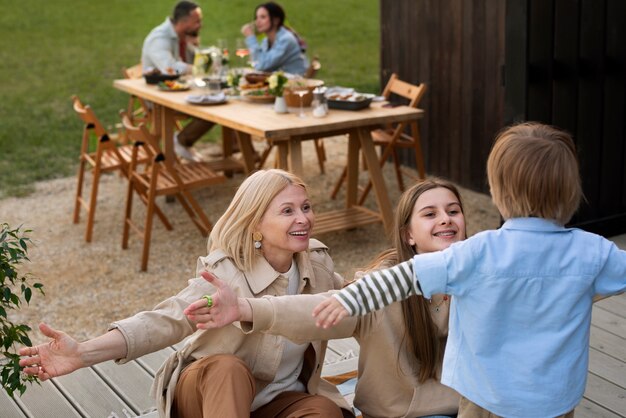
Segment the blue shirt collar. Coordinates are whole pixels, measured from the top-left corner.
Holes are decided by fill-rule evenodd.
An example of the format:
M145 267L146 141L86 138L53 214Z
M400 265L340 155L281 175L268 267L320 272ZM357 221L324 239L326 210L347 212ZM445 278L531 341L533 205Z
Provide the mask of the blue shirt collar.
M515 218L509 219L502 225L501 229L515 230L536 231L555 232L568 230L554 220L550 220L542 218L532 217L526 217L524 218Z

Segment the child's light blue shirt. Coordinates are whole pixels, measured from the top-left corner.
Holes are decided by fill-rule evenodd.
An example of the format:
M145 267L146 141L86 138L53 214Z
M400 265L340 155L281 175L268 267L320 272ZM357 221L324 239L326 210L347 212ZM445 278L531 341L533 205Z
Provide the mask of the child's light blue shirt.
M495 414L508 417L544 417L561 415L575 408L583 396L586 382L592 301L595 294L618 294L626 289L626 252L618 250L613 243L599 236L576 229L567 229L541 218L519 218L508 220L498 231L486 231L440 252L418 255L413 260L414 274L425 297L438 293L452 294L449 332L441 381L475 403Z

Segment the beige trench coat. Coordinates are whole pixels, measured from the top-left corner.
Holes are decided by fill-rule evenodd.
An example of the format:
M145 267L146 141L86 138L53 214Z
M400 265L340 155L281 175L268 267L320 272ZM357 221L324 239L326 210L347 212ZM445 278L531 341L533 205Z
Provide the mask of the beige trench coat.
M188 286L175 296L163 301L152 310L139 313L129 318L113 323L110 328L117 328L124 335L127 345L127 356L117 362L123 363L174 344L189 336L182 349L172 354L156 374L152 389L160 416L169 417L177 381L182 370L193 361L211 355L223 353L232 353L245 361L255 378L258 391L273 380L278 368L284 344L284 337L263 334L245 335L236 324L213 330L197 330L182 312L189 304L215 291L214 287L200 277L190 280ZM259 255L251 272L241 272L223 251L216 251L198 259L197 275L206 269L230 285L239 296L254 298L269 295L277 296L286 294L288 279L276 271ZM318 293L340 288L343 282L340 276L334 273L334 265L324 245L316 240L310 240L309 251L296 254L295 258L300 274L299 293ZM301 378L306 384L309 393L326 395L343 408L350 409L335 387L320 377L327 342L315 341L307 349Z

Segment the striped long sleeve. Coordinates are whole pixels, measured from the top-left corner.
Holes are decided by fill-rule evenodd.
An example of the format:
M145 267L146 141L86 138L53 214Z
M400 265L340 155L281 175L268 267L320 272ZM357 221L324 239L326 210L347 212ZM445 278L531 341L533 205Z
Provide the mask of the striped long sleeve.
M380 309L397 301L405 299L412 295L421 295L422 293L419 283L414 277L413 272L413 261L409 260L387 269L371 272L334 295L352 316L359 315L364 315L374 310Z

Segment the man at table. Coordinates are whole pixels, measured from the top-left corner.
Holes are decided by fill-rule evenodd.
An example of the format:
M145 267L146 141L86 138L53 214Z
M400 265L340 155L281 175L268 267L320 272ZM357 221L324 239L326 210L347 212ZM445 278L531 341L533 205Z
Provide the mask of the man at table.
M141 60L144 73L157 69L162 73L191 74L193 56L192 49L198 41L198 35L202 25L202 12L200 7L194 2L183 0L176 4L171 17L167 17L163 23L153 29L144 40ZM174 134L174 151L181 157L191 161L200 159L190 148L196 141L215 125L211 122L193 118L181 131Z

